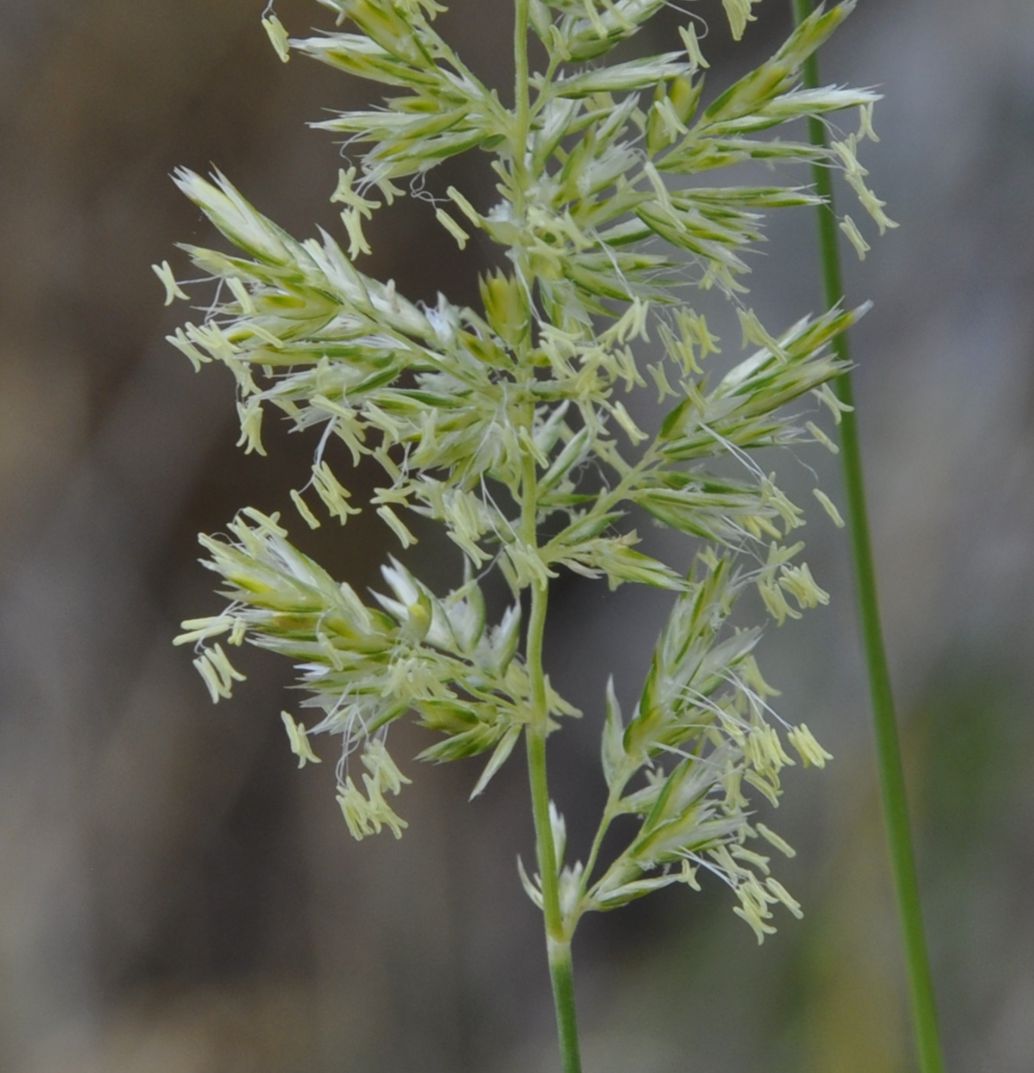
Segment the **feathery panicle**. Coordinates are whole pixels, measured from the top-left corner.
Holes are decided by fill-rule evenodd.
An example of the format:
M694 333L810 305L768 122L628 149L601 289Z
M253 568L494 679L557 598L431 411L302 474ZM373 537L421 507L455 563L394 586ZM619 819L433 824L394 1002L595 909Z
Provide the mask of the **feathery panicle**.
M803 512L754 459L756 449L832 442L801 408L810 395L838 410L827 385L842 369L828 344L864 311L835 308L779 326L764 326L746 300L751 261L770 212L818 203L816 193L794 181L747 186L725 171L756 160L774 168L817 162L840 170L880 230L891 226L856 157L878 95L867 89L801 88L801 65L842 22L854 3L816 10L767 61L704 103L707 62L691 20L669 52L611 63L609 53L665 7L665 0L529 0L529 27L544 49L546 68L527 77L527 100L508 108L438 33L434 0L321 0L338 18L334 29L293 39L272 14L263 23L281 60L297 53L379 86L382 104L338 113L313 125L343 138L348 159L330 198L341 210L342 231L296 240L251 204L224 175L177 171L175 181L229 243L230 251L182 246L201 276L223 284L203 321L184 325L169 340L195 365L224 364L235 378L243 448L264 454L261 429L271 414L318 436L311 480L291 497L307 527L359 512L348 490L347 468L367 457L384 473L371 505L404 550L416 542L413 516L442 525L467 566L465 583L440 597L394 558L382 569L386 591L367 603L295 547L279 518L245 508L222 536L200 538L228 606L216 616L183 624L213 701L228 696L239 678L221 645L255 644L292 660L310 725L282 716L298 764L317 761L313 736L339 735L338 801L354 837L406 827L392 800L407 781L386 749L388 727L411 713L436 738L420 756L438 762L489 754L473 794L481 793L528 727L578 713L549 686L530 650L521 652L520 595L570 571L617 586L640 583L672 591L675 600L637 704L625 720L611 686L604 707L601 760L609 795L598 842L616 816L632 817L635 832L611 860L563 864L562 818L554 814L555 878L568 935L583 912L612 908L674 882L696 890L705 871L734 891L737 912L762 940L777 906L800 913L754 840L790 851L755 815L758 799L776 805L787 765L823 766L828 755L806 728L782 721L756 660L764 628L730 625L739 603L780 623L828 600L801 558ZM415 303L358 267L370 247L364 228L375 213L423 185L442 161L473 151L489 154L498 182L488 201L450 186L435 197L435 218L462 250L474 234L502 248L506 265L483 274L480 306ZM708 373L709 357L724 345L690 303L693 288L716 290L738 313L745 352L722 377ZM632 511L688 536L693 563L660 561L638 550ZM822 150L793 133L800 120L858 109L859 131ZM499 623L488 624L477 576L497 568L514 596ZM623 398L642 389L656 391L666 411L657 431L639 427ZM724 0L732 35L743 36L758 0ZM156 268L170 302L186 295L166 261ZM869 247L847 215L840 224L861 254ZM544 899L542 875L524 878L533 898ZM816 490L820 505L840 524L833 502Z

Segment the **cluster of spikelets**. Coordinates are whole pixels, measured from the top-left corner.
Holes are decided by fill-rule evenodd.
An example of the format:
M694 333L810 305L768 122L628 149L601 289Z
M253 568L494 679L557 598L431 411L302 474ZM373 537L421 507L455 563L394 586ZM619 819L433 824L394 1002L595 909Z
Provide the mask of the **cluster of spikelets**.
M178 171L176 181L236 250L183 247L204 279L220 286L201 323L188 323L170 339L197 367L216 360L235 376L243 448L263 454L262 417L279 411L295 429L316 429L313 473L291 496L306 525L346 521L358 511L341 476L346 466L370 457L385 473L372 505L404 550L415 541L405 517L414 514L440 522L466 561L465 584L440 598L393 558L383 571L387 592L365 601L292 545L280 518L244 509L222 536L201 538L229 606L219 615L186 623L180 641L198 647L197 666L216 701L240 678L222 647L251 643L281 653L295 663L313 725L283 717L298 763L315 760L310 735L340 734L339 802L353 836L406 826L388 800L407 782L386 750L387 728L410 713L441 738L422 755L436 762L488 753L475 793L485 788L534 716L536 687L521 652L521 594L569 570L616 585L634 582L672 590L677 596L637 705L626 721L608 687L601 753L608 798L596 842L585 864L564 865L562 818L553 817L563 904L569 927L583 911L615 907L673 881L695 886L701 868L720 876L738 895L738 911L763 938L775 903L800 911L750 842L757 836L786 853L790 847L753 816L749 792L778 803L781 769L795 760L820 767L828 756L804 726L788 726L774 712L754 655L762 630L731 626L733 606L751 591L776 623L827 600L799 556L803 513L751 457L755 449L831 441L807 416L809 395L840 415L829 381L841 371L827 344L858 315L838 308L770 332L745 302L748 257L771 210L815 204L816 195L798 185L710 185L703 176L752 160L774 165L821 163L842 170L881 230L890 225L854 154L859 139L871 135L872 92L838 87L800 89L800 67L850 12L850 2L812 14L768 61L704 104L704 60L693 21L683 26L677 51L606 65L606 54L664 6L664 0L530 0L530 24L547 57L546 69L529 77L529 99L508 108L436 32L434 0L320 0L351 27L292 41L274 15L264 22L282 60L296 52L390 88L384 106L342 113L315 125L342 134L356 162L341 172L331 199L341 207L344 246L330 233L299 242L251 206L224 176ZM507 268L481 277L482 308L415 303L357 268L371 214L408 191L432 202L437 219L462 248L475 231L506 250ZM736 309L748 354L716 381L705 370L720 342L684 296L696 287L717 289ZM447 158L473 149L489 153L498 180L493 204L478 205L454 187L435 192L427 174ZM624 521L632 511L694 538L692 566L664 563L637 550L638 536ZM839 137L828 151L776 134L787 123L858 108L859 133ZM515 600L500 622L488 625L478 579L498 567ZM621 397L644 387L655 391L667 413L655 432L637 426ZM609 864L597 860L605 832L621 816L635 833ZM752 15L750 0L724 0L736 38ZM545 683L548 725L576 712ZM171 300L185 295L167 263L158 268ZM736 476L718 476L715 464L731 458ZM833 504L817 490L818 502L840 523Z

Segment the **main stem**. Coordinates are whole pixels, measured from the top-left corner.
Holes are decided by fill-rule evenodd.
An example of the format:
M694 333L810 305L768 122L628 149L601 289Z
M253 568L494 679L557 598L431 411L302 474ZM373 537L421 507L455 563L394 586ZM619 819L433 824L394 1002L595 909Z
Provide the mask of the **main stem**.
M582 1073L576 1018L571 951L571 932L560 905L559 878L560 866L551 823L546 744L549 720L547 685L543 661L544 632L548 603L548 583L544 580L532 583L531 607L526 640L526 665L531 687L531 717L525 733L528 769L547 952L558 1037L564 1073ZM537 484L534 458L525 457L522 484L522 538L532 547L537 543L535 530Z
M944 1066L939 1035L934 990L924 930L897 723L880 617L851 374L847 370L834 384L838 396L848 407L841 421L841 453L856 583L857 602L871 694L881 799L904 944L921 1073L943 1073ZM813 166L814 183L825 204L819 207L818 218L821 256L826 302L832 307L844 297L830 175L827 168ZM813 54L804 65L804 83L807 88L819 87L818 58ZM809 138L815 146L826 146L824 126L818 119L809 119ZM850 361L847 332L838 335L833 344L838 357L846 364ZM792 0L795 23L799 23L812 11L812 0Z
M527 760L536 840L538 867L541 884L546 942L558 1035L564 1073L582 1073L576 1019L571 952L571 939L560 907L558 874L559 870L550 817L546 755L547 715L545 680L542 662L542 645L548 595L548 587L536 584L532 590L532 606L527 639L527 664L533 687L533 720L526 730Z
M550 818L550 801L547 770L546 741L549 727L548 696L543 660L544 631L548 602L548 582L544 579L533 581L525 655L531 690L531 717L525 733L527 760L548 961L559 1044L564 1073L582 1073L576 1019L571 952L571 937L561 909L559 891L559 867ZM523 197L528 180L525 158L530 122L530 96L528 58L529 0L515 0L514 52L515 66L515 128L513 134L514 191L520 200L519 211L523 211ZM529 549L537 549L537 474L534 460L529 454L524 459L521 486L521 538ZM529 406L528 433L534 420L534 406ZM529 364L524 367L527 380L533 378ZM525 343L521 357L527 358Z

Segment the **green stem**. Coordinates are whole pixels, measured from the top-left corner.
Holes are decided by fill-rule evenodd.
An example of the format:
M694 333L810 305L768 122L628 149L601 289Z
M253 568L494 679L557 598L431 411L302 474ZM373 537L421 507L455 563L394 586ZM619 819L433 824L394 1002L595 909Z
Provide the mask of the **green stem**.
M543 663L544 634L548 602L548 582L544 579L533 581L525 653L531 696L530 720L525 733L528 770L547 951L559 1045L564 1073L582 1073L574 996L571 945L572 924L565 920L560 904L559 865L552 829L547 769L546 741L549 730L548 690ZM515 0L514 47L515 69L514 129L511 150L514 172L514 194L519 212L523 214L525 194L528 187L527 150L530 127L530 92L528 58L529 0ZM534 459L528 453L523 460L521 480L521 539L532 552L539 553L537 525L538 515L537 473ZM527 358L528 343L519 346L522 384L526 389L535 377ZM529 434L534 423L534 403L529 394L525 419ZM520 247L514 249L518 273L522 262Z
M585 893L591 888L592 878L605 837L616 814L616 808L623 785L610 790L603 812L586 861L582 876L583 901ZM584 911L584 903L579 910Z
M536 584L532 589L532 605L527 638L527 664L532 683L533 719L526 732L527 759L541 888L548 959L557 1028L564 1073L582 1073L576 1020L571 953L571 937L561 909L559 895L559 868L550 817L546 756L546 738L548 731L548 715L545 677L542 662L542 652L548 593L548 586Z
M844 372L834 384L838 397L849 407L841 421L841 451L855 574L858 609L871 693L881 798L904 944L921 1073L943 1073L944 1066L939 1036L934 990L923 924L919 889L909 821L906 788L894 704L880 617L851 372ZM817 164L813 167L814 183L825 204L819 207L818 219L821 256L826 302L831 307L844 299L830 172ZM804 85L810 89L820 85L817 57L813 54L804 65ZM809 140L816 146L826 146L825 130L820 120L809 119ZM812 0L792 0L795 23L800 23L812 11ZM848 334L840 333L833 344L839 360L849 363Z
M530 103L528 49L529 0L515 0L515 30L514 49L515 71L515 134L513 142L515 171L518 189L523 192L524 184L521 180L525 175L525 162L530 124Z
M559 1036L564 1073L581 1073L581 1062L576 1020L570 943L549 945L549 962L554 998L554 1005Z

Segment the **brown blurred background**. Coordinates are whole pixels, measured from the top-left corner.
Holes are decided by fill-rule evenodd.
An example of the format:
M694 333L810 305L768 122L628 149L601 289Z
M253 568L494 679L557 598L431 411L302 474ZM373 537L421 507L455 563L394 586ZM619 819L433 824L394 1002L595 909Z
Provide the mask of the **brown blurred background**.
M514 857L533 853L520 759L472 806L465 801L479 767L405 768L414 779L401 806L412 824L403 841L351 842L333 800L331 764L297 773L278 719L289 668L259 655L233 701L213 709L185 651L169 646L180 619L219 607L196 557L195 532L220 528L240 505L280 509L311 458L312 442L274 431L266 461L239 454L229 378L210 368L199 376L162 340L183 314L165 310L150 264L213 234L167 180L174 165L219 166L264 210L297 234L333 222L336 145L303 121L361 101L364 87L300 59L280 65L259 26L262 0L0 1L0 518L0 1070L11 1073L528 1073L557 1068L538 919L518 887ZM851 299L877 302L853 340L886 627L901 710L930 939L951 1070L1024 1072L1034 1056L1031 795L1034 675L1034 428L1034 10L1027 0L867 0L822 58L827 79L880 86L886 95L865 160L900 227L847 269ZM896 1073L913 1068L843 535L817 519L809 534L811 564L835 603L769 638L767 661L786 712L809 723L838 757L825 774L791 775L780 826L801 851L780 873L808 911L758 950L720 891L666 894L583 926L576 954L587 1072L596 1073ZM555 791L580 847L601 797L594 750L605 669L615 670L623 697L634 697L665 603L566 584L550 638L556 680L588 714L556 748ZM461 256L419 202L380 215L368 268L414 297L473 300L476 263ZM810 216L781 220L755 276L755 305L773 325L820 305ZM508 2L456 0L444 24L476 70L505 87L510 79ZM769 0L743 49L732 54L717 0L699 2L713 28L714 86L772 48L789 24L788 4ZM363 586L389 549L380 529L358 520L309 544L344 577ZM294 34L330 21L313 0L277 0L278 15ZM460 159L432 180L479 190L484 162ZM652 45L672 48L674 18L658 20ZM833 491L839 479L830 460L810 458ZM437 556L430 541L413 562Z

